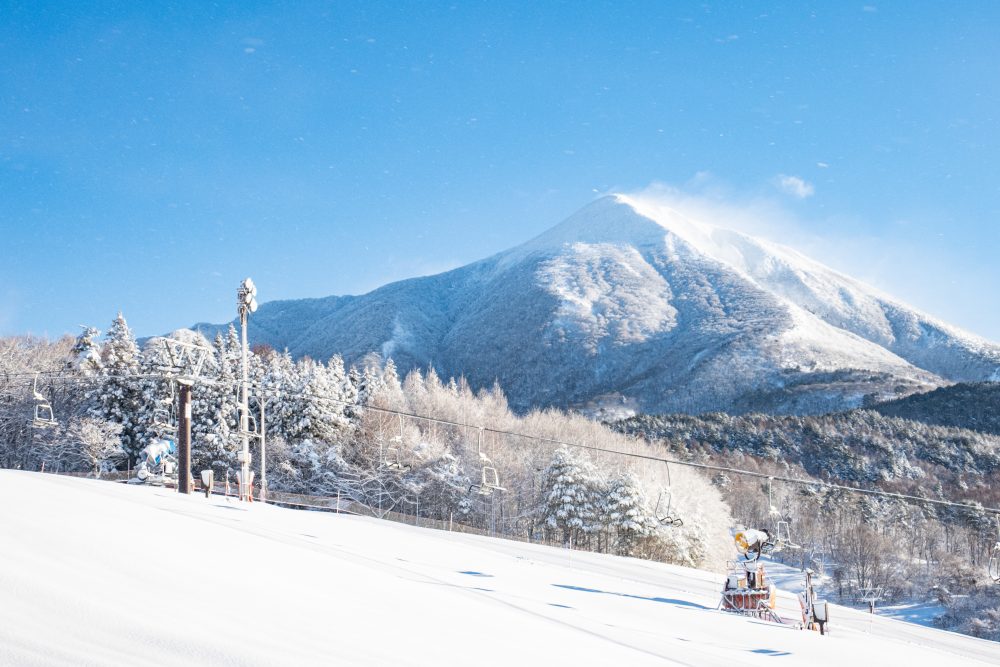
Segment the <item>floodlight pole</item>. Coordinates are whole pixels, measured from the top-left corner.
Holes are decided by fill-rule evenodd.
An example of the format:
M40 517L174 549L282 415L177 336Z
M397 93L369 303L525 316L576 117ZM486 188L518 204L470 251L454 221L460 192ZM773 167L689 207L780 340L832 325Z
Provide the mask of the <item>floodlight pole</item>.
M241 343L242 369L241 398L241 410L240 425L242 450L241 463L240 490L240 499L244 501L248 500L252 490L249 484L249 474L250 470L249 451L248 417L249 413L248 394L248 343L247 336L248 310L245 306L240 308L242 345Z
M239 496L242 501L252 500L252 486L250 482L249 420L248 377L248 346L247 333L248 315L257 309L256 294L256 288L251 279L247 278L241 284L237 293L238 309L241 326L241 346L242 368L240 429L242 447L239 457L241 467Z

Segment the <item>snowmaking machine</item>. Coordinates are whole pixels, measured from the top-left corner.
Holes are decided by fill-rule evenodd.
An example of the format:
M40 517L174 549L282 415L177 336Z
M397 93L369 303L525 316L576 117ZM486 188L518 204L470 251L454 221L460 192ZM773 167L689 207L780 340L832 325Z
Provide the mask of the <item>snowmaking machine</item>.
M158 438L151 441L140 453L135 477L129 480L129 483L140 483L163 486L171 482L176 484L178 467L176 457L177 453L175 441L162 438Z
M785 543L776 535L772 537L770 531L739 527L732 536L740 557L727 562L726 581L722 590L722 599L719 603L719 609L779 623L785 623L774 611L776 598L774 585L769 580L760 559L761 555L768 555L781 550Z
M722 610L773 622L826 633L829 614L827 602L817 599L812 579L812 569L805 570L805 587L799 598L802 616L802 623L787 621L776 613L776 589L767 576L760 556L772 554L786 548L798 548L789 537L787 523L773 534L768 530L738 528L733 535L739 558L727 562L727 574L719 606Z
M727 562L727 574L719 607L723 610L781 623L782 619L775 614L776 596L775 586L767 578L764 565L758 561L763 553L772 553L776 545L767 530L747 529L738 529L734 535L734 541L740 556L736 559Z

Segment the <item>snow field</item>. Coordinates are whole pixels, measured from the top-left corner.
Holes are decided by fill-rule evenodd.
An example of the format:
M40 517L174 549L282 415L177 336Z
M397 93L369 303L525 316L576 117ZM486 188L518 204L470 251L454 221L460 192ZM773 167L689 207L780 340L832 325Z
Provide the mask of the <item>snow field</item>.
M1000 645L835 607L829 637L717 612L721 575L656 563L438 531L358 517L289 510L258 504L245 506L216 497L180 496L173 491L6 470L0 472L0 534L4 536L0 572L0 665L142 664L551 665L769 665L780 655L783 664L844 665L876 661L885 665L1000 664ZM798 606L791 594L783 594L779 612L793 619Z

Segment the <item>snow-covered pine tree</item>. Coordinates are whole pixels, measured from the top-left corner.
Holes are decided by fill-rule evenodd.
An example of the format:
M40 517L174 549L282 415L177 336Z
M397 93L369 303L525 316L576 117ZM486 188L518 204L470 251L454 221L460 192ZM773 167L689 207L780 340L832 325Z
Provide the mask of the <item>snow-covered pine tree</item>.
M267 358L262 360L262 380L268 399L266 426L269 437L281 437L291 444L299 420L298 411L302 403L298 394L301 390L299 373L300 365L293 362L287 350L281 353L274 352Z
M76 370L84 375L95 375L100 372L102 366L100 345L98 341L101 332L95 327L81 325L82 331L76 338L72 349L69 364L70 368Z
M388 357L376 383L374 381L369 387L364 403L366 405L374 405L388 409L403 410L407 408L407 403L398 374L396 366L392 359ZM371 373L375 374L374 368Z
M102 381L93 395L95 404L91 409L92 416L122 424L121 443L131 462L141 449L141 430L136 422L141 400L141 388L138 383L139 355L134 336L120 312L107 332L102 350L102 368L100 376Z
M329 443L336 442L348 424L348 420L344 413L345 403L343 388L347 381L343 369L343 364L339 357L334 357L329 367L307 358L300 362L300 379L294 400L298 406L296 422L291 433L285 434L291 443L306 439Z
M420 470L423 486L421 503L425 509L422 513L426 516L435 516L444 521L452 514L465 515L471 510L471 502L462 503L469 497L469 488L472 483L462 467L457 457L450 451L446 450L431 464Z
M641 483L634 474L627 472L619 472L610 481L608 491L603 504L605 518L608 526L615 534L614 548L620 555L635 556L636 548L643 539L655 535L659 522L652 516L641 488Z
M563 542L569 545L580 542L581 538L599 528L598 513L602 485L597 469L585 455L576 455L564 446L556 451L544 475L541 510L543 523L550 529L562 531Z
M199 470L211 468L215 471L217 478L224 476L227 470L231 470L235 467L236 445L233 435L238 423L235 375L226 348L226 343L221 334L217 334L212 346L214 364L204 364L208 368L202 372L213 382L199 384L193 393L192 402L192 468L197 476Z
M176 427L176 401L174 389L166 374L171 368L171 361L162 337L155 337L148 340L139 355L140 375L136 383L139 390L139 403L134 414L135 429L138 441L137 446L141 449L157 438L173 439L177 434L166 425Z
M335 418L341 430L348 428L357 414L355 409L358 404L358 378L351 379L345 368L343 360L339 355L333 355L327 365L327 371L331 388L329 396L332 400L330 406L333 410Z

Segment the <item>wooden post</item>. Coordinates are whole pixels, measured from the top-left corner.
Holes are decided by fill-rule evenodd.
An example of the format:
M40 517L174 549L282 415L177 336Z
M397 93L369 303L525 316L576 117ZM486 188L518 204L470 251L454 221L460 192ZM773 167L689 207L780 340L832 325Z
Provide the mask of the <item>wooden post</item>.
M178 421L178 489L180 493L189 494L193 486L193 481L191 477L191 443L192 387L190 383L180 382Z

